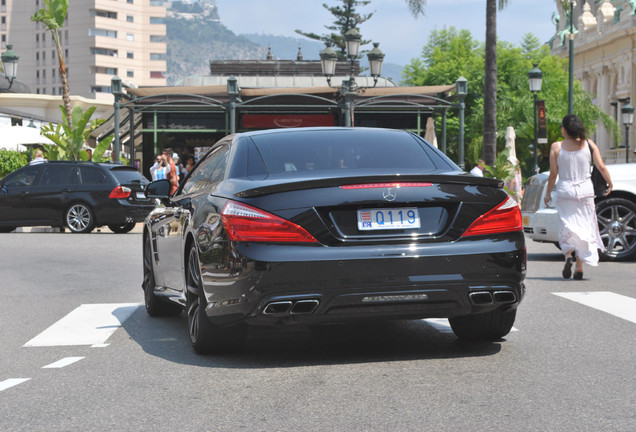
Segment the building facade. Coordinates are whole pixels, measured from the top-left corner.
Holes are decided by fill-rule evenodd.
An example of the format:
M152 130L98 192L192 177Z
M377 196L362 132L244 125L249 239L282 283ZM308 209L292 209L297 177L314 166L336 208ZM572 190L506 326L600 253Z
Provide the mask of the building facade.
M616 137L600 123L597 129L595 139L608 163L626 162L625 130L621 120L621 108L629 102L632 106L636 101L635 87L636 81L636 1L632 0L580 0L575 3L573 16L574 38L574 77L582 83L584 89L595 96L595 101L602 111L615 118L622 136ZM553 53L565 57L569 56L569 16L560 0L555 0L559 12L553 18L556 28L556 34L550 42ZM633 126L629 129L629 157L632 162L635 158L633 153L636 135ZM618 138L619 148L614 145Z
M165 73L166 69L166 8L160 0L72 0L69 5L66 24L61 33L61 42L69 77L70 90L71 94L89 98L113 100L110 94L111 79L117 74L126 85L137 87L166 85ZM45 7L43 0L0 0L0 35L2 52L9 43L20 57L18 70L19 80L25 83L36 94L60 95L62 91L56 48L50 33L42 24L31 22L30 18L37 10Z

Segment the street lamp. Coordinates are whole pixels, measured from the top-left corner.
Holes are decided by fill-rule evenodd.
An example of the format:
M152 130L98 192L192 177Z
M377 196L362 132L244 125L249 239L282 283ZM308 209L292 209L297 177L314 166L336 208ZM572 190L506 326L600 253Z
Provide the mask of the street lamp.
M464 117L465 105L464 100L467 93L467 79L461 75L456 81L456 93L460 100L459 107L459 151L458 160L460 168L463 170L465 166L464 159Z
M11 88L13 82L17 75L17 69L19 57L12 49L14 45L8 44L7 49L0 57L2 61L3 65L4 71L5 76L9 82L7 89L1 89L3 90L7 90Z
M534 135L533 158L534 164L533 168L535 173L539 173L538 160L538 134L537 111L537 93L541 90L543 73L535 64L533 69L528 73L530 91L533 93L534 99Z
M569 80L568 103L568 114L573 114L573 88L574 66L574 33L573 20L574 8L576 5L576 1L570 0L569 3L569 25L570 29L568 37L569 37ZM535 135L536 138L536 131Z
M621 108L622 118L622 122L625 127L626 132L625 133L626 162L627 164L629 161L629 127L633 124L634 111L634 107L628 102Z
M353 100L358 93L369 87L361 87L357 85L354 76L354 71L355 61L359 56L361 41L360 33L355 28L348 31L344 34L346 54L350 62L350 69L349 78L343 81L342 85L339 89L344 98L345 126L349 127L353 126ZM320 54L322 73L326 77L328 85L333 88L338 88L331 86L331 79L335 74L338 57L337 53L328 45ZM370 68L370 73L373 78L375 87L381 74L383 59L385 55L379 48L379 44L374 42L374 47L367 55Z
M114 162L118 164L120 163L120 141L119 126L120 128L119 113L120 106L119 104L121 96L123 95L122 90L122 80L118 76L114 76L111 80L111 92L114 96L114 143ZM132 137L132 131L131 134Z

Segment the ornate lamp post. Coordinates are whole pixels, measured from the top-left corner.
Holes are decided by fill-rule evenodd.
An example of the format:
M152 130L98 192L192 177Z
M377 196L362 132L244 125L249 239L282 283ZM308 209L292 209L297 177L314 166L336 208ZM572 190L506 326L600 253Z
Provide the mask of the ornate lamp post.
M538 160L538 134L537 111L537 93L541 90L543 73L535 64L534 67L528 74L530 91L533 93L534 99L534 134L533 157L533 163L534 161L533 169L535 173L539 173Z
M9 86L5 89L1 89L0 91L6 91L10 89L17 74L17 69L19 57L12 49L14 45L7 45L7 50L0 57L2 61L5 75L9 82Z
M629 102L621 108L622 118L622 122L625 127L625 137L626 159L626 163L628 163L630 155L629 152L629 128L633 122L634 112L634 108Z
M349 127L353 126L354 122L353 102L356 95L367 87L358 86L354 77L354 70L355 60L359 57L359 53L361 41L360 33L355 29L350 29L344 36L347 56L350 61L350 71L349 78L343 81L342 85L339 89L344 98L345 126ZM323 75L327 78L327 83L331 87L331 79L335 74L336 64L339 57L334 50L329 46L320 52L322 71ZM374 48L368 53L368 57L370 68L370 72L374 80L374 88L381 74L384 53L378 47L379 43L374 43Z
M122 89L122 81L118 76L114 76L111 80L111 92L114 96L114 162L118 164L120 163L120 134L119 130L120 124L119 113L120 107L119 103L121 98L123 94Z

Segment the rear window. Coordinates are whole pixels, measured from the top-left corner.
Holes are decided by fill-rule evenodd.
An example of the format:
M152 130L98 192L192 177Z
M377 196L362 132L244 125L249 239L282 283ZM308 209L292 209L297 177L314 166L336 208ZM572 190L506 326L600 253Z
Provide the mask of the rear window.
M138 171L132 167L119 166L117 167L111 168L110 172L114 175L118 182L121 184L139 183L144 185L149 183L148 179L147 179Z
M312 171L332 171L345 170L349 172L359 170L396 170L425 172L438 169L423 147L409 134L392 131L345 131L300 131L296 133L287 133L258 135L251 137L258 149L270 174L285 173L289 176L300 176ZM248 167L249 172L259 165L253 163ZM255 175L259 173L248 172L249 176Z

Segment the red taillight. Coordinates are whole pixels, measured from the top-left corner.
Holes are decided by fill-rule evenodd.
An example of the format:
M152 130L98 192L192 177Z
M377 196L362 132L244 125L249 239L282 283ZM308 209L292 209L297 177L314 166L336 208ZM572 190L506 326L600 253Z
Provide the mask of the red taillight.
M222 212L222 221L230 240L235 241L264 242L317 242L317 240L303 228L289 221L256 208L240 203L232 201L228 201Z
M123 186L117 186L110 192L109 197L109 198L114 199L124 199L129 197L131 193L131 189L127 187Z
M392 188L415 187L428 187L432 186L432 183L426 182L396 182L392 183L374 183L366 184L344 185L339 187L346 190L353 189L358 189L381 188Z
M469 228L464 232L463 237L469 236L489 234L508 232L519 231L523 230L522 219L521 213L517 203L510 196L508 199L495 208L481 216L473 222Z

